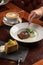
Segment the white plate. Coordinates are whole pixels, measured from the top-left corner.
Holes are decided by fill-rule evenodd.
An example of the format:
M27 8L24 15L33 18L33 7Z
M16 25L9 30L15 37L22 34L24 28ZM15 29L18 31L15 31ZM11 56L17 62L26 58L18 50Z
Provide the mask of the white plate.
M17 22L14 20L11 21L11 20L7 20L6 17L3 17L3 22L5 25L8 25L8 26L13 26L14 24L17 24ZM22 22L22 19L19 16L18 21L21 23ZM13 22L11 23L11 22ZM12 23L13 23L13 24Z
M7 4L9 1L10 0L2 0L4 1L0 3L0 6Z
M43 39L43 27L40 26L40 25L32 23L30 25L27 23L20 23L15 25L10 29L10 33L11 37L18 41L26 43L30 43L37 42ZM30 28L35 30L36 32L36 36L35 37L22 40L18 37L18 34L22 28L23 30L25 28Z

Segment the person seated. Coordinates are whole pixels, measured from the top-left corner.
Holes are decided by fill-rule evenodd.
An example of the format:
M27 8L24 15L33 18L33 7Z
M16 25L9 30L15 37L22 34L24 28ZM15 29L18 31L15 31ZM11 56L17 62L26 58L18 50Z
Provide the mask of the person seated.
M32 19L40 19L43 15L43 6L35 10L32 10L28 17L28 21L31 22L34 20Z

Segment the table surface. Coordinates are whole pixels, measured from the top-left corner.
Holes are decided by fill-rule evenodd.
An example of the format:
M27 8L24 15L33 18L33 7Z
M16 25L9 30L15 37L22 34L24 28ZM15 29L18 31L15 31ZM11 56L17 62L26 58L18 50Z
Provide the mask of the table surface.
M3 18L7 12L13 12L11 11L16 12L24 11L21 13L19 13L21 18L24 20L22 21L27 21L28 19L28 17L29 13L25 11L13 4L14 3L9 2L7 5L1 6L0 7L0 40L5 41L3 42L7 42L11 37L9 33L9 29L12 27L9 27L5 25L4 26L2 19L3 21ZM23 43L23 46L29 47L29 53L28 53L26 58L24 62L20 63L20 65L31 65L39 60L43 58L43 40L41 40L41 41L34 44L29 45L31 44L26 44L24 45ZM14 61L4 59L0 59L0 65L16 65L18 64ZM42 26L43 26L43 22L39 20L34 20L33 23L36 23Z

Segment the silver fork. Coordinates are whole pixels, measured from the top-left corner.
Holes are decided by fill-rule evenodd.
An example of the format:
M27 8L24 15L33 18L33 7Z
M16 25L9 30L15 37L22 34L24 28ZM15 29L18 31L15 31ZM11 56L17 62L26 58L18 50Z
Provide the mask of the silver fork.
M22 62L22 58L21 56L18 60L18 65L20 65L20 62Z

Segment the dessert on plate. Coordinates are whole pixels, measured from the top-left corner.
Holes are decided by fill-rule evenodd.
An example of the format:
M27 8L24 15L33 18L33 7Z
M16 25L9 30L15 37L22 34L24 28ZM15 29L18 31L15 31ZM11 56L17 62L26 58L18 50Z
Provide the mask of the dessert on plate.
M18 50L18 44L16 40L14 40L14 41L10 39L6 44L5 42L5 51L3 52L7 53L5 54L13 52Z

